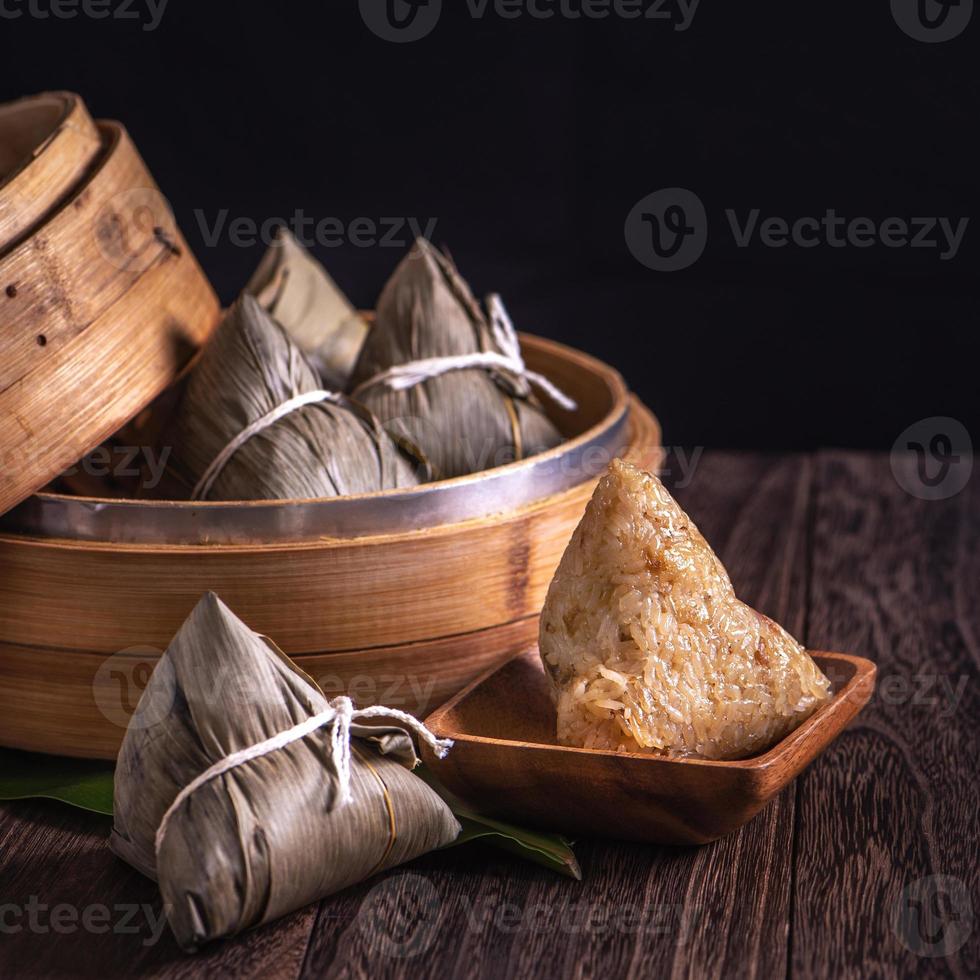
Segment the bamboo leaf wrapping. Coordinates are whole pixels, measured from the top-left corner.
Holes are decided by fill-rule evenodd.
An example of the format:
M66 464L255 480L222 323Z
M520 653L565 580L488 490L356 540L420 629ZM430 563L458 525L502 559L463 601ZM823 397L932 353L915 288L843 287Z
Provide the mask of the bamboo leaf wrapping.
M428 461L435 479L448 478L488 469L535 454L560 444L563 438L532 397L526 378L510 373L474 368L443 374L401 391L378 384L357 395L393 436L419 448ZM424 359L499 350L484 312L450 260L421 238L389 279L378 301L376 322L368 335L352 377L351 389L393 366Z
M207 345L187 383L172 433L173 451L171 469L189 493L223 449L245 429L293 397L323 388L322 382L298 347L252 296L245 294L234 306ZM353 403L335 404L325 401L292 411L245 442L221 471L205 499L242 500L321 498L418 485L413 466L368 411Z
M248 762L201 786L173 813L158 854L153 841L163 815L185 785L230 754L263 741L329 708L325 696L283 655L247 627L215 595L205 596L193 611L154 672L130 724L117 762L112 850L143 873L157 879L175 936L185 949L268 922L383 870L454 841L461 827L441 798L411 772L417 760L411 739L402 728L356 725L352 729L352 803L337 807L338 786L330 749L330 728L324 728L269 755Z

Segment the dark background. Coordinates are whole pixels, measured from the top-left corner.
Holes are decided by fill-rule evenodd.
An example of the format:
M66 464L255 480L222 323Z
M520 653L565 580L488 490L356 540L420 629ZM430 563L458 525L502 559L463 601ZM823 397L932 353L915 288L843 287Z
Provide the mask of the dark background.
M464 0L445 0L440 21L428 38L402 45L381 40L368 30L354 2L171 0L156 32L130 20L0 19L0 98L55 88L77 89L97 115L127 124L223 300L232 300L258 262L264 246L206 245L202 229L219 217L288 218L300 207L311 218L437 218L435 243L447 245L477 292L501 291L518 326L580 346L615 364L662 419L667 444L785 448L823 445L889 447L904 427L925 416L951 415L975 430L980 419L978 305L968 271L976 268L980 227L969 226L956 259L941 261L937 249L736 247L723 215L726 208L794 219L835 210L848 218L975 215L979 16L955 41L925 45L898 30L885 0L867 4L703 1L686 32L660 20L471 17ZM697 264L673 274L648 270L633 258L623 237L625 216L641 197L669 185L689 188L703 200L710 220L707 249ZM404 249L347 243L315 251L356 304L369 307Z

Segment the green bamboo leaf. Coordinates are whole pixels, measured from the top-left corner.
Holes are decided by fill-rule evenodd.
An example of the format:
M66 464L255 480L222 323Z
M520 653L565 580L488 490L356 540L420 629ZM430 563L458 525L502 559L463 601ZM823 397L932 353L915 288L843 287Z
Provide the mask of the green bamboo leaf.
M0 749L0 800L14 800L34 798L45 798L57 800L78 808L105 815L112 815L114 766L107 762L95 762Z
M112 763L81 760L0 749L0 800L18 800L36 798L52 799L91 812L111 816L113 811L113 767ZM562 836L529 830L485 817L475 812L450 792L422 765L415 772L444 798L461 824L462 830L453 847L480 840L521 858L541 865L568 877L581 880L581 871L570 842Z
M462 826L462 832L452 846L457 846L476 840L480 840L527 860L534 862L575 880L582 880L581 870L572 848L572 842L560 835L538 832L486 817L474 811L444 786L425 765L420 765L414 772L444 799Z
M565 876L582 881L582 872L573 851L571 842L559 835L536 832L479 816L472 818L453 810L463 829L453 847L477 840L482 840L514 855L541 865Z

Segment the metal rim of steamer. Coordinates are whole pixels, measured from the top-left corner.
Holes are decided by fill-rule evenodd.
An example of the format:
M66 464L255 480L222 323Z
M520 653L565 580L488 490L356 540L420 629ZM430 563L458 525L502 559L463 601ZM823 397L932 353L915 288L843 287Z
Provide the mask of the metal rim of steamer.
M51 493L38 493L0 518L0 532L58 539L140 545L241 545L343 539L420 531L521 510L597 478L613 458L624 453L629 445L630 397L621 376L602 365L612 377L603 377L611 409L585 432L554 449L526 459L470 475L406 489L327 499L243 502L179 502L90 498Z

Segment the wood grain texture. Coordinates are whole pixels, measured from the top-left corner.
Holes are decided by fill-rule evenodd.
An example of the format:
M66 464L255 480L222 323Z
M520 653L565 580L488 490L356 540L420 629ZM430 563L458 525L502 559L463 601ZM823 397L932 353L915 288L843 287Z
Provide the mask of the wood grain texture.
M101 150L101 140L97 129L80 97L72 93L52 92L23 99L0 106L0 254L27 234L67 197L82 181Z
M0 643L0 745L24 750L87 758L115 759L131 716L163 648L136 646L107 657L103 653L67 652ZM534 642L538 628L538 617L530 617L472 633L396 646L345 652L296 656L295 660L330 696L349 695L360 708L379 703L423 717L471 681Z
M0 513L4 512L100 444L168 386L191 355L211 333L219 313L217 299L192 254L180 239L175 252L168 249L158 262L146 270L125 293L81 333L53 351L27 375L0 392Z
M704 844L726 836L752 819L839 735L868 700L873 689L875 668L869 661L847 655L810 651L820 669L836 680L832 699L767 751L742 760L668 759L656 755L563 746L558 743L551 686L536 645L476 680L426 719L427 726L438 738L454 741L453 751L441 760L426 746L422 746L423 761L450 790L484 815L573 837L588 836L662 844Z
M0 635L12 643L109 653L139 644L163 649L203 593L213 590L254 629L272 637L291 656L405 643L476 631L539 612L546 588L593 487L589 484L507 516L397 535L251 546L138 546L67 542L2 536L3 586L0 590ZM35 615L24 615L27 602Z
M441 933L424 954L406 959L391 956L383 934L372 929L372 883L323 904L304 973L304 977L389 975L429 977L593 976L766 977L785 975L794 813L791 792L781 794L747 826L718 843L700 848L676 848L591 842L578 847L585 880L579 885L500 858L490 850L433 855L392 876L394 893L418 893L416 904L435 907ZM682 469L677 457L667 459L666 474L680 501L727 564L738 595L799 633L804 619L807 514L811 471L804 457L774 458L706 453L688 487L676 488ZM421 874L437 892L437 901L426 885L398 875Z
M976 975L977 928L954 958L915 958L891 941L888 900L912 877L944 871L969 883L976 903L976 667L978 655L977 583L980 579L980 496L975 485L950 502L930 504L909 499L892 483L887 460L860 455L776 458L711 452L702 459L693 483L676 494L727 564L737 592L814 645L851 649L879 660L880 678L937 667L966 675L968 689L946 717L940 704L885 703L885 683L858 722L809 770L738 834L702 848L675 848L582 841L575 846L586 880L577 884L481 844L432 854L382 878L369 881L271 928L231 941L195 960L181 957L168 937L146 951L123 936L3 936L0 940L0 975L289 978L356 977L779 977ZM24 803L0 806L0 896L35 894L59 901L155 901L154 887L108 855L101 823L51 805ZM401 897L415 913L406 919L393 914Z
M122 700L113 685L148 672L203 594L213 590L254 630L268 636L332 688L351 692L361 704L373 703L396 684L409 709L423 715L491 666L518 652L532 639L548 585L596 482L587 475L575 488L520 509L453 525L369 537L286 542L273 545L125 545L0 534L0 744L24 749L99 758L114 756L137 692ZM644 467L655 468L661 456L659 424L648 410L636 401L631 412L628 456ZM116 391L119 400L135 395Z
M110 654L138 644L163 649L203 593L213 590L255 630L270 636L290 655L348 651L428 640L482 630L539 613L553 572L596 484L587 470L578 486L517 510L456 524L357 538L327 538L262 545L133 545L0 535L0 635L11 644ZM631 418L629 455L641 465L655 468L660 456L659 425L646 408L635 402ZM4 445L5 425L0 418L0 445Z
M268 980L295 980L299 972L316 909L305 909L232 942L219 943L193 958L183 953L160 918L163 908L157 886L114 856L107 847L111 820L83 813L41 800L0 807L0 908L4 908L4 930L0 944L0 976L34 980L71 977L103 978L133 976L187 980L199 977L231 978L252 977Z
M954 898L941 899L934 922L918 911L906 927L895 929L895 913L907 904L902 892L929 876L944 875L961 880L975 907L980 897L980 867L978 751L980 636L980 489L976 476L960 494L947 500L927 501L908 495L893 478L886 455L824 453L819 459L808 643L841 643L878 661L879 690L852 730L830 749L824 764L805 774L800 782L796 898L793 921L793 971L802 975L976 977L980 971L977 928L954 953L968 910ZM902 942L902 935L940 946L945 941L950 955L918 956Z
M99 123L102 145L97 163L71 196L22 242L0 256L0 298L4 329L0 333L0 394L46 364L111 307L132 287L144 272L186 244L177 241L173 217L125 129L117 123ZM96 359L99 351L94 347L87 355Z

